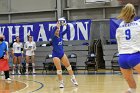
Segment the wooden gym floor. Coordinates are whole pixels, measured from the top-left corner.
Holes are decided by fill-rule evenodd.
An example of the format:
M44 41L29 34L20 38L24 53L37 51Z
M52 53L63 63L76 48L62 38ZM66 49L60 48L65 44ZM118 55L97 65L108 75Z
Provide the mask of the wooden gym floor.
M128 88L127 84L120 73L113 74L111 73L98 73L94 74L80 74L76 75L77 80L79 84L79 86L78 87L74 87L72 84L68 75L65 75L63 76L65 84L65 88L63 89L58 88L58 80L56 75L12 75L10 76L12 80L13 81L8 81L4 80L4 76L0 76L0 93L124 93L124 91ZM138 86L137 93L140 93L140 76L137 74L134 75L134 76Z

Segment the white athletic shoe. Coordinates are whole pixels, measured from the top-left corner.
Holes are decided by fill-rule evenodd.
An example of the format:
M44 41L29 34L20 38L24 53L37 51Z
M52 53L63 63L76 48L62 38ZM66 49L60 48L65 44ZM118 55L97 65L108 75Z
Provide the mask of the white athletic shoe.
M33 69L33 74L37 74L36 73Z
M128 90L124 93L135 93L137 92L133 92Z
M78 84L76 80L77 79L71 79L71 82L76 86L78 86Z
M19 76L21 74L19 70L18 72Z
M30 74L28 73L30 72L25 72L26 75Z
M64 84L61 80L60 83L59 88L64 88Z
M10 80L12 79L8 78L5 80L12 81Z
M16 74L14 72L14 71L12 71L12 75Z
M4 74L4 71L1 71L1 76L5 75Z

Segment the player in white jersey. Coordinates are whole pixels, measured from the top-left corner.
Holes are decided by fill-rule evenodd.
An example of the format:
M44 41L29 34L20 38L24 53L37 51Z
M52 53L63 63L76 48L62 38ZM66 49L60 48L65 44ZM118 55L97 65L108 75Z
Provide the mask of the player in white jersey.
M35 71L34 55L35 55L34 51L36 50L36 44L33 40L32 42L32 36L28 36L28 41L25 43L24 48L26 51L26 74L28 74L28 69L30 58L31 58L32 65L33 69L33 74L37 73Z
M134 21L134 18L136 14L135 9L133 5L129 3L130 4L128 4L123 8L122 9L122 10L119 16L118 15L118 19L119 19L123 20L119 27L117 28L116 33L116 37L118 46L119 56L119 63L121 71L129 86L129 89L124 93L136 93L136 83L133 77L133 73L132 69L135 69L139 74L140 72L140 23L136 21Z
M22 55L23 51L23 45L20 41L20 40L19 36L16 36L16 42L13 43L13 52L14 56L13 61L13 69L12 74L15 74L15 66L18 65L18 74L22 74L20 72L20 68L21 64L20 66L21 62L21 58L23 54Z

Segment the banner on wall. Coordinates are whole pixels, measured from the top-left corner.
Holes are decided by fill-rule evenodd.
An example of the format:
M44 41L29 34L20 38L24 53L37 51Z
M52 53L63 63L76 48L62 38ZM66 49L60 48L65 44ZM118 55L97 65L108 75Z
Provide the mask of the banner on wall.
M13 41L17 35L18 37L19 35L21 42L26 42L27 40L27 35L32 35L35 42L44 41L49 41L51 34L50 36L52 28L52 27L56 26L56 22L35 22L37 23L33 23L17 24L0 24L0 34L6 35L5 36L5 40L9 42L13 42ZM66 34L64 35L64 39L71 40L89 40L90 35L91 21L90 19L85 19L83 20L77 20L68 22L68 27L70 27L66 30L68 30ZM65 28L62 29L65 30Z
M119 26L122 21L117 19L118 18L110 18L110 39L115 39L116 31L116 30ZM133 20L139 21L140 23L140 17L137 17Z

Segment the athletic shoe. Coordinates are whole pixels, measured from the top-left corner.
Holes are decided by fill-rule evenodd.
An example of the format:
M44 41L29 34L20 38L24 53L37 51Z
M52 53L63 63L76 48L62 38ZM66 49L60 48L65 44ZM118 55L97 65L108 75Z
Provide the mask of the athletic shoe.
M4 71L1 71L1 76L5 75L4 74Z
M19 76L21 74L19 70L18 72Z
M37 74L36 73L33 69L33 74Z
M64 83L60 81L59 89L60 88L64 88Z
M76 80L77 79L71 79L71 82L76 86L78 86L78 84Z
M128 90L124 93L135 93L137 92L132 92Z
M8 78L5 80L12 81L10 80L12 79Z
M12 75L16 74L14 72L14 71L12 71Z
M30 74L28 73L30 72L25 72L26 75Z

